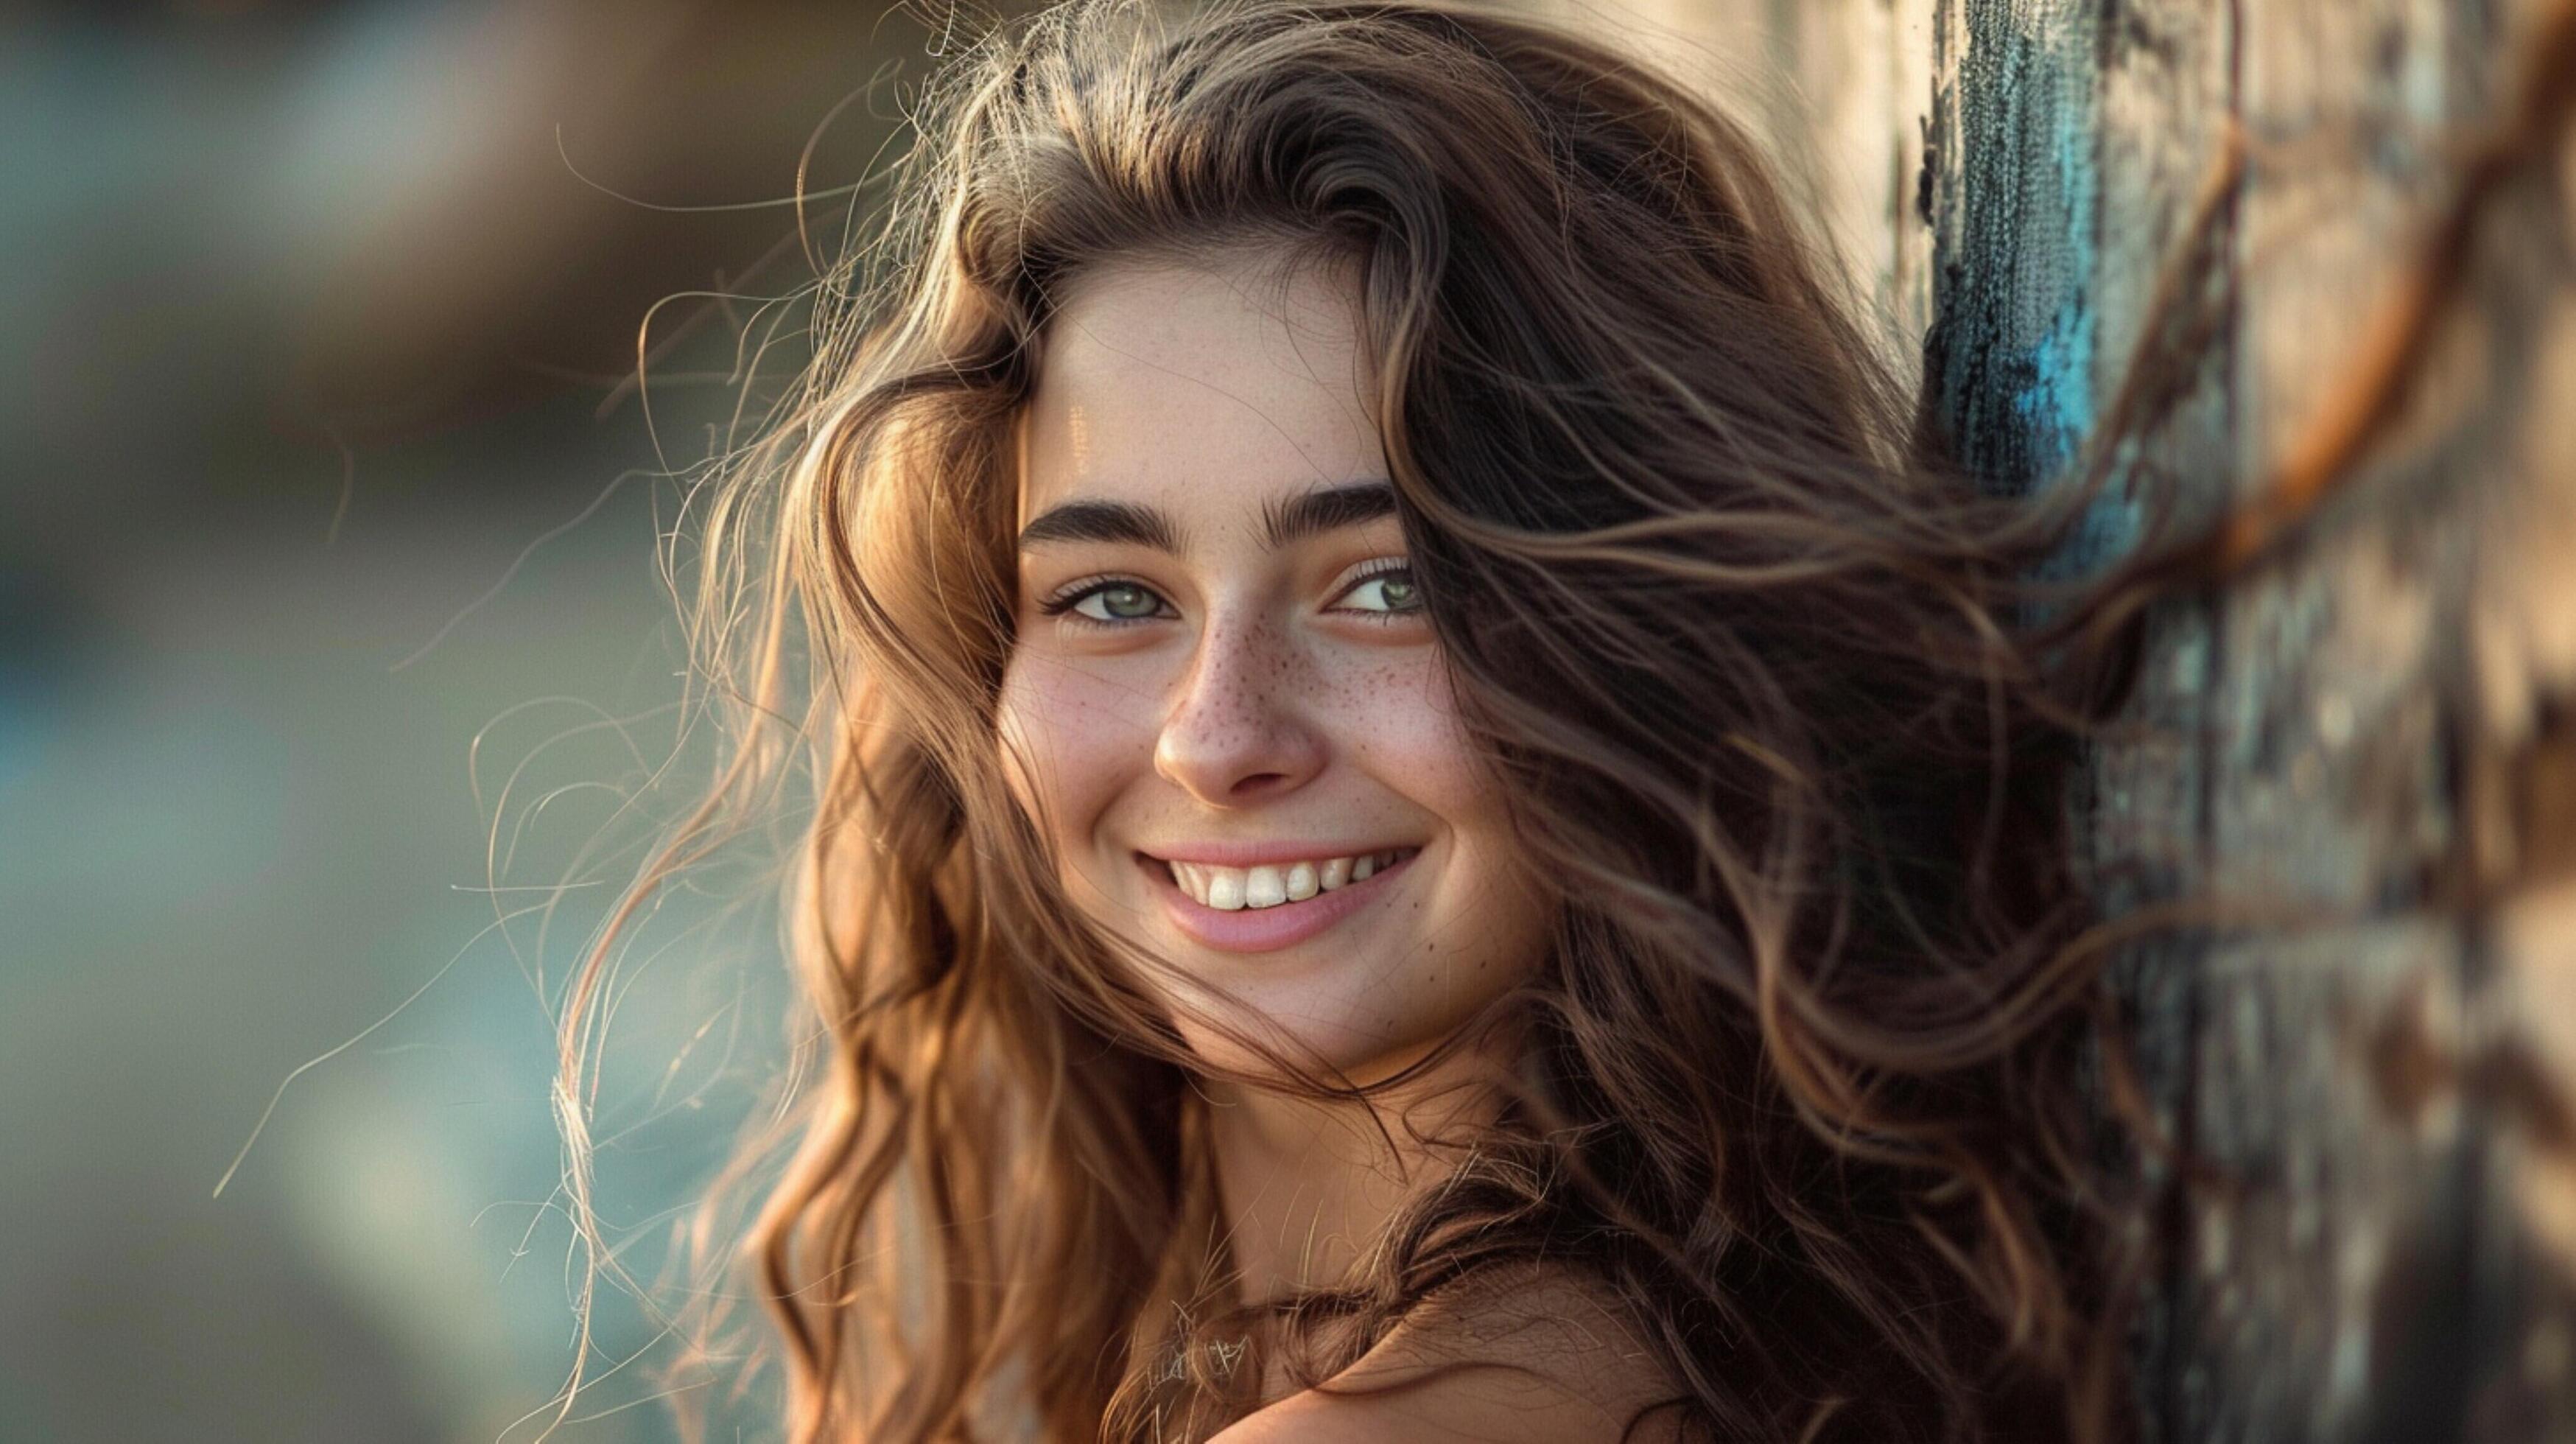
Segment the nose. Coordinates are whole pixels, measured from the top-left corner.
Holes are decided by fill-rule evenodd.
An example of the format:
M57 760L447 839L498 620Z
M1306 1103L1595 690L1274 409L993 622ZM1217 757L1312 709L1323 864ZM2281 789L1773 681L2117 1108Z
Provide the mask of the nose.
M1325 760L1325 742L1304 710L1305 671L1291 639L1266 620L1227 621L1211 618L1191 666L1168 705L1156 746L1155 761L1159 773L1210 806L1234 808L1295 790L1321 770Z

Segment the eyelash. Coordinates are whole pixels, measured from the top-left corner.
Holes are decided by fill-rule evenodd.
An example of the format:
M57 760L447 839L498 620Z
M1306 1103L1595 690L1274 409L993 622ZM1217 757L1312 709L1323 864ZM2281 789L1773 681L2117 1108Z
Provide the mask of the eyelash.
M1102 573L1072 582L1038 605L1043 615L1079 626L1107 630L1163 619L1161 615L1105 621L1084 615L1074 610L1086 598L1113 588L1133 588L1169 605L1158 591L1129 577ZM1336 598L1345 597L1370 581L1393 574L1410 574L1413 569L1409 560L1390 558L1366 564L1336 594ZM1415 607L1402 610L1353 609L1352 614L1381 625L1419 613L1419 603Z

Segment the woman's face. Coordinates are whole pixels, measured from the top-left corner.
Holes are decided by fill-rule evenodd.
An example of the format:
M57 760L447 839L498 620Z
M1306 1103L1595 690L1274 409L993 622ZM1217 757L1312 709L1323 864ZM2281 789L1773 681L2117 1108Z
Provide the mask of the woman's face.
M1020 799L1048 828L1069 900L1098 926L1152 951L1213 992L1195 1005L1275 1026L1359 1083L1383 1077L1530 974L1542 957L1553 902L1514 859L1500 796L1459 728L1430 622L1421 611L1374 431L1364 410L1347 283L1311 267L1275 282L1267 259L1244 252L1187 264L1138 262L1089 275L1055 319L1022 436L1017 644L1004 680L999 722ZM1184 1005L1174 1017L1199 1055L1237 1067L1256 1063L1192 1021Z

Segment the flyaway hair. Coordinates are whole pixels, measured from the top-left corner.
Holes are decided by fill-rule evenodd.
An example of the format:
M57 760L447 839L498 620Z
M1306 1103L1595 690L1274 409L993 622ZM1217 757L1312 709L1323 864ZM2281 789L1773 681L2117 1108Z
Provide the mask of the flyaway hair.
M738 748L701 813L636 888L646 896L725 830L810 790L789 913L816 1065L793 1101L802 1143L752 1228L749 1256L777 1335L794 1440L1201 1439L1253 1406L1245 1350L1321 1382L1432 1302L1543 1265L1601 1289L1678 1385L1649 1422L1707 1440L1952 1440L2107 1432L2110 1196L2080 1074L2099 1015L2101 935L2069 870L2063 783L2103 668L2041 637L2017 581L2066 534L2081 497L1998 498L1946 465L1752 136L1703 96L1607 46L1521 17L1445 4L1075 2L989 32L933 80L881 232L849 250L815 292L816 361L772 427L693 509L700 675L736 713ZM1342 1286L1247 1312L1231 1286L1193 1060L1147 982L1156 962L1108 946L1068 908L1033 821L1013 802L994 706L1014 627L1014 428L1063 297L1100 267L1227 248L1348 276L1397 509L1464 720L1507 794L1520 847L1565 894L1548 965L1476 1027L1517 1041L1498 1120L1439 1145L1456 1170L1410 1204ZM602 942L566 1013L561 1108L579 1153ZM1287 1056L1279 1069L1322 1094L1342 1085Z

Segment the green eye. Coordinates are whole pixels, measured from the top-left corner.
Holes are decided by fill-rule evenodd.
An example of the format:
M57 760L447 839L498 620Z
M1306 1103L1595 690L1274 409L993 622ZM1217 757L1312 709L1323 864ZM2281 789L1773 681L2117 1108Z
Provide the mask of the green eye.
M1385 613L1403 613L1418 610L1421 604L1417 585L1409 568L1398 567L1385 570L1368 576L1346 593L1344 604L1350 610Z
M1150 621L1165 613L1161 594L1149 586L1107 579L1037 607L1049 616L1063 616L1068 611L1094 627L1116 627L1129 621Z
M1142 620L1157 616L1162 609L1162 599L1152 591L1132 583L1112 583L1095 588L1074 599L1071 610L1089 619L1107 622Z

